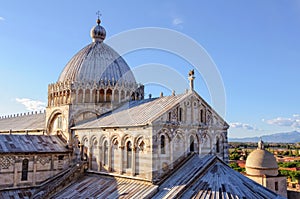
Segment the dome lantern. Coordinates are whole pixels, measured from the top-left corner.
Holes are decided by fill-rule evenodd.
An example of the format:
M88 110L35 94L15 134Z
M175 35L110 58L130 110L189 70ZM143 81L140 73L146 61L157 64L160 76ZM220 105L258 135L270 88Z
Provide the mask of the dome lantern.
M106 30L100 25L101 23L100 16L98 13L98 19L96 21L97 25L92 28L90 32L90 35L94 43L95 42L103 42L103 41L106 37Z

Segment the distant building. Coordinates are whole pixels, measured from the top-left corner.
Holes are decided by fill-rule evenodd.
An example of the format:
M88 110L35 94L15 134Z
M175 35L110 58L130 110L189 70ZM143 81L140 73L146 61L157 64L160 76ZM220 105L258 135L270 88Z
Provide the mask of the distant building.
M278 165L276 159L273 154L264 149L264 144L262 140L260 140L258 144L258 148L250 153L246 161L246 173L247 177L264 186L281 195L285 197L287 197L287 181L285 176L279 176L278 173Z
M228 125L194 89L194 72L190 71L188 78L190 82L190 88L182 94L167 96L162 95L158 98L144 98L144 86L137 83L133 74L124 59L110 47L104 43L106 32L98 18L97 25L91 29L92 42L77 53L68 63L60 75L57 82L48 86L48 105L45 113L24 115L12 117L1 117L0 126L0 198L51 198L84 198L88 197L105 198L174 198L178 197L189 198L193 197L224 198L282 198L281 196L250 180L227 166L228 158L228 146L227 133Z

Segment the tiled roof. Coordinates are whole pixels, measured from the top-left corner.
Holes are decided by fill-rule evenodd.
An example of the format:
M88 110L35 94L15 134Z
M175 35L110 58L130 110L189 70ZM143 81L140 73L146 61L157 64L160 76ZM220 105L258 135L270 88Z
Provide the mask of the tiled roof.
M8 190L0 191L0 198L3 199L30 199L33 194L32 194L34 190L35 189L10 189L12 190Z
M4 134L0 134L0 153L21 153L28 152L41 153L48 152L46 153L53 152L67 152L68 150L65 146L67 145L66 144L60 140L58 136L35 135L24 135Z
M124 178L114 178L112 177L89 174L78 180L70 186L56 194L52 198L60 199L61 198L67 199L68 198L103 198L108 199L121 198L125 199L126 198L144 198L152 193L156 191L157 187L151 183L138 181Z
M284 198L251 180L245 176L235 171L215 156L208 155L202 158L197 155L195 155L160 186L159 191L153 198L173 198L177 197L184 198L253 198L263 198L267 199L272 198Z
M194 198L216 198L221 199L240 198L263 199L282 199L283 197L258 184L245 176L235 171L215 156L207 155L203 157L199 157L198 155L194 155L160 185L154 185L149 182L120 177L114 177L88 173L83 177L77 180L64 189L61 190L50 198L103 198L107 199L114 198L151 198L155 199L168 198L181 198L185 199ZM8 193L10 192L0 192L0 196L10 196L6 194L16 193L20 194L21 190ZM27 192L22 193L29 196L32 194L27 191ZM21 198L19 197L11 197L14 198Z
M78 129L106 127L117 127L132 126L145 125L150 123L182 100L191 93L187 93L174 96L169 96L151 99L147 99L138 101L133 101L125 104L119 108L112 112L105 114L98 119L73 127L73 129Z
M172 195L176 195L185 188L188 184L201 170L205 170L206 167L213 161L214 157L215 156L207 155L200 159L198 155L194 155L191 159L186 162L183 166L167 179L163 182L159 188L159 192L154 196L154 198L159 199L165 197L171 197Z
M187 199L190 198L207 198L205 197L214 198L253 198L251 199L260 198L268 199L273 198L284 198L271 191L263 186L258 184L247 177L237 172L230 168L222 162L216 161L207 169L203 175L194 182L193 186L189 187L182 197Z
M35 114L19 116L14 117L4 118L0 119L0 132L8 131L12 130L13 131L24 131L29 130L27 131L34 130L44 130L45 128L45 123L46 117L45 113L38 113L40 114Z

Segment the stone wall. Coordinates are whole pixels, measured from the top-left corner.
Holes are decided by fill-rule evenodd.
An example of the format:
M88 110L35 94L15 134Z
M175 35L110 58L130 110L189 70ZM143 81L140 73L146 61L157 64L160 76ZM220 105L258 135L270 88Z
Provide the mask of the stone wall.
M70 164L70 157L68 153L63 154L5 154L0 156L0 176L1 174L0 183L0 188L17 187L21 187L32 186L37 185L59 173L68 168Z

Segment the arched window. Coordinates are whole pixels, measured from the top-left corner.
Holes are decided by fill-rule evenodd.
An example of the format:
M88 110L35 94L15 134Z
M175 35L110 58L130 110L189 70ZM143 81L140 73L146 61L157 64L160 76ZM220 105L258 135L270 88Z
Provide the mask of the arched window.
M99 102L104 102L104 91L102 88L99 93Z
M179 108L178 114L178 118L181 123L182 120L182 108Z
M160 145L161 154L166 154L165 147L165 137L166 136L162 135L161 134Z
M112 91L113 90L109 89L106 91L106 102L111 102L112 96Z
M127 160L127 166L126 164L127 167L125 168L131 168L132 166L132 145L130 141L128 141L126 145Z
M202 108L200 111L200 122L203 123L204 123L204 112Z
M98 93L96 89L93 89L92 94L92 101L93 103L97 103Z
M216 143L216 153L220 153L220 143L219 138L217 138Z
M84 102L86 103L90 103L90 91L91 90L87 89L85 91L85 97Z
M122 103L125 99L125 93L123 89L121 92L121 101Z
M62 117L60 114L57 118L57 127L58 129L62 129Z
M195 150L195 146L194 137L192 136L190 136L190 152L194 152Z
M104 161L103 160L104 165L106 165L107 167L108 163L108 142L106 141L104 141L104 159L103 157Z
M80 103L84 102L83 101L83 91L81 88L78 92L78 98L77 102Z
M171 121L172 118L170 117L172 116L170 111L168 114L168 121Z
M116 90L114 90L114 100L115 102L119 102L119 92L116 88Z
M21 181L27 181L28 179L28 168L29 160L28 159L24 159L22 162L22 170Z

